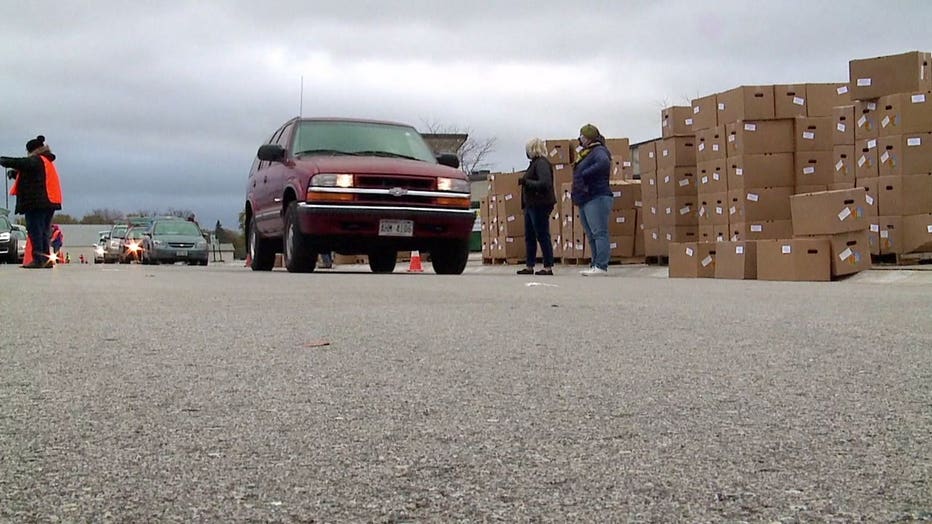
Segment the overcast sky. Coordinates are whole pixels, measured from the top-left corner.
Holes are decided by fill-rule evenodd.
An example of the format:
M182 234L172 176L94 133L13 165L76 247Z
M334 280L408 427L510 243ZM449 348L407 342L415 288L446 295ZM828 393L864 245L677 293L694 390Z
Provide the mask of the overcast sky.
M477 138L497 137L497 149L489 159L493 171L524 168L524 144L529 137L571 138L586 121L598 125L606 136L645 140L660 136L660 110L666 105L688 105L690 99L742 85L848 81L848 60L932 48L932 1L623 1L449 2L444 0L372 1L304 1L91 2L8 1L0 18L0 153L23 156L25 141L41 132L57 155L65 200L63 212L79 217L94 209L192 209L205 227L218 220L231 229L244 203L246 177L258 146L283 122L298 113L301 75L304 79L303 115L378 118L409 123L424 131L427 122L467 129Z

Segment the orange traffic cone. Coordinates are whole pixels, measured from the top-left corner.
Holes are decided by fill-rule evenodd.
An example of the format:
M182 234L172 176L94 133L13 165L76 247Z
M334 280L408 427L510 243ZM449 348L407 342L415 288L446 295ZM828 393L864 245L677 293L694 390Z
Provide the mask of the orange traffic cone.
M423 270L420 256L419 251L415 250L411 252L410 262L408 272L423 272Z
M27 235L26 245L23 262L23 266L28 265L33 262L34 257L33 254L33 250L31 240Z

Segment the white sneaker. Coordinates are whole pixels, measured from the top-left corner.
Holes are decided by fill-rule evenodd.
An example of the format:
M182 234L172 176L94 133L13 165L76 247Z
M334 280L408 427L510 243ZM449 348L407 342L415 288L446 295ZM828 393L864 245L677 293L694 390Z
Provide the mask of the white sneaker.
M608 271L597 267L593 267L589 269L582 271L581 274L583 276L607 276Z

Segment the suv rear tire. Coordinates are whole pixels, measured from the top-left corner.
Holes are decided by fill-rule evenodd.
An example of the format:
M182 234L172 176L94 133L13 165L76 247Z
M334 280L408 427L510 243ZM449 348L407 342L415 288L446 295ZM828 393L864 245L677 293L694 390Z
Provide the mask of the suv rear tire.
M436 245L430 252L430 256L432 265L436 274L462 274L465 269L468 262L469 252L469 241L455 240Z
M375 251L368 254L370 270L374 273L392 273L395 268L397 260L397 251L388 249Z
M311 248L306 235L301 232L298 226L297 202L291 201L288 206L285 217L285 228L283 243L283 264L290 273L308 273L314 271L318 255Z
M270 240L261 238L258 233L257 227L255 221L255 217L251 217L249 222L247 247L251 257L251 263L250 268L255 271L270 271L274 268L275 256L274 242Z

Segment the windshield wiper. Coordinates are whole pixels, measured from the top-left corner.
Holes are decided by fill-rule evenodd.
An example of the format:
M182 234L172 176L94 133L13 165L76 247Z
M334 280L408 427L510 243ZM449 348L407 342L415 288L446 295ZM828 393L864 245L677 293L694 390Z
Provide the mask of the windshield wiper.
M353 153L360 156L370 156L385 157L400 158L412 160L422 160L415 157L410 156L392 152L371 150L369 151L357 151Z
M295 153L295 156L320 154L323 155L329 155L333 156L342 155L356 156L356 153L349 152L340 150L330 149L309 149L311 150L306 150Z

